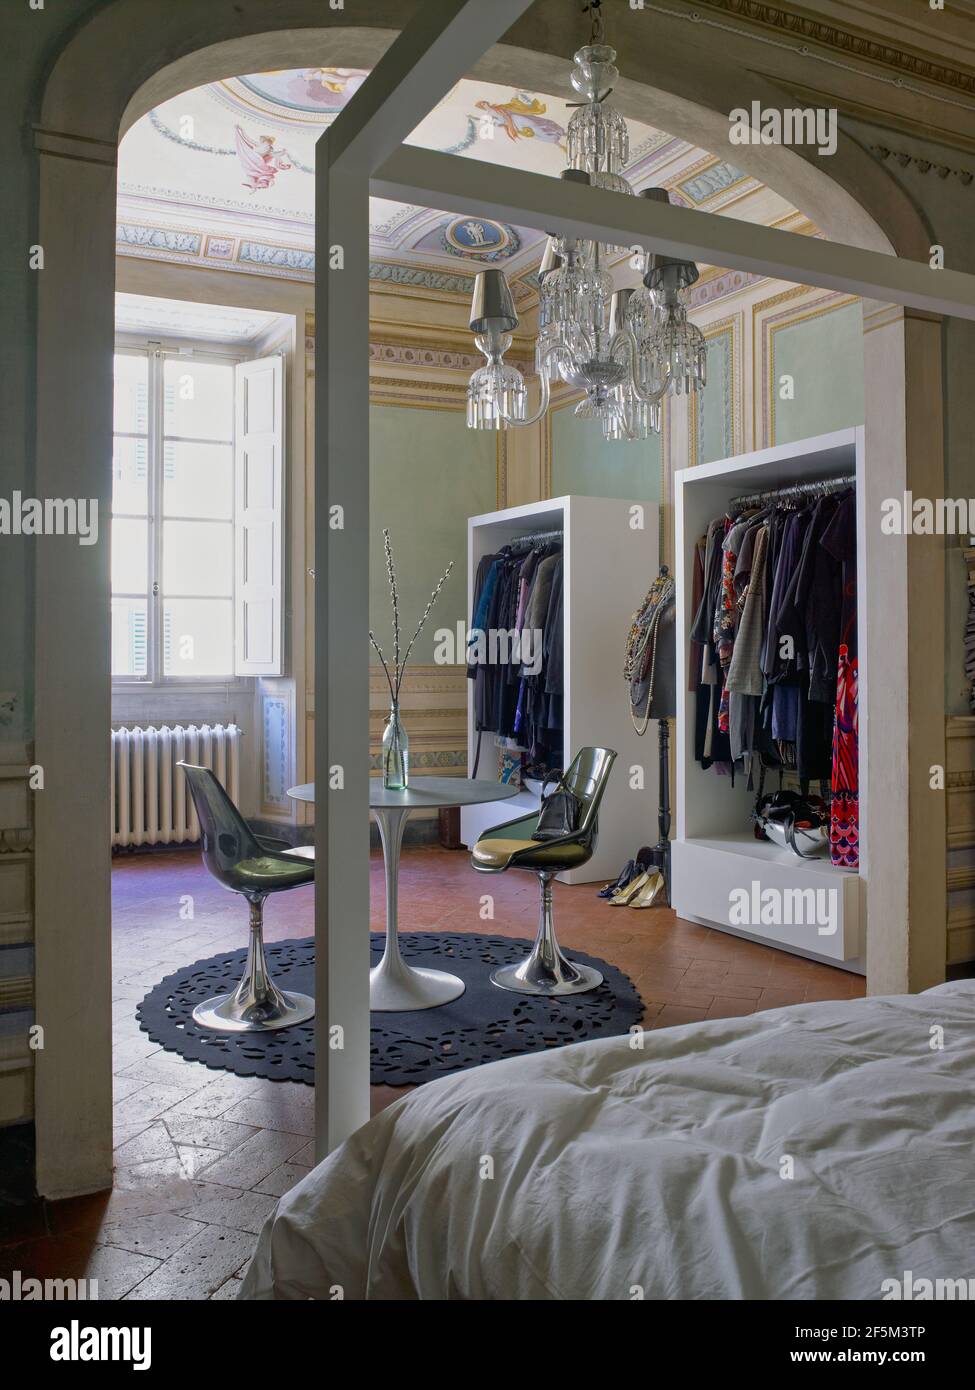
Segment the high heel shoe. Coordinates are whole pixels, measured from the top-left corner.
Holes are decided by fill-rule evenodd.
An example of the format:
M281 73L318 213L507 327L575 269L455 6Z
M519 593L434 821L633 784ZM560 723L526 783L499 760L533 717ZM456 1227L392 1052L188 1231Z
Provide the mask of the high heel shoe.
M627 906L637 896L646 885L649 877L648 873L644 871L638 875L627 885L609 899L610 905L617 906Z
M633 897L628 901L627 905L634 908L648 908L654 905L665 889L665 881L659 869L653 868L645 876L647 881Z
M605 899L611 897L629 884L639 872L635 860L629 860L623 868L615 881L607 884L598 892L597 896Z

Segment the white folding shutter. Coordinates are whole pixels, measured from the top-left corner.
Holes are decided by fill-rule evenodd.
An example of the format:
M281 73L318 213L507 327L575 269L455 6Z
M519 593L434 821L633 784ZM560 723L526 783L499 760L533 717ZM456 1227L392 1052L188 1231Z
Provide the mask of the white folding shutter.
M283 674L284 565L283 503L284 498L284 358L275 356L243 362L236 367L235 524L235 673L243 676L274 676Z

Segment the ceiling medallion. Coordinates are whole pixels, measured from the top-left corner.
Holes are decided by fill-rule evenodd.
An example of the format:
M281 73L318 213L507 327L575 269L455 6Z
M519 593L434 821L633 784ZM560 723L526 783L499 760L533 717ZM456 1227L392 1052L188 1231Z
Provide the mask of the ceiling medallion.
M443 229L443 248L454 255L487 260L507 259L520 248L519 238L513 229L503 224L489 219L473 217L458 217L448 222Z

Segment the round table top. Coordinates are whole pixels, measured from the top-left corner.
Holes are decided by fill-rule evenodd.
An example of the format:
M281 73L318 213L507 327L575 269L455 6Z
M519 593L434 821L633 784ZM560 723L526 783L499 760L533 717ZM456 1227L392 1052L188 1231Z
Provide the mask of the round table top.
M518 786L485 779L451 778L421 776L411 782L407 789L398 791L384 788L381 777L369 778L369 809L405 807L411 809L431 809L478 804L512 798L520 790ZM289 788L287 794L291 799L307 802L315 802L315 783L310 783Z

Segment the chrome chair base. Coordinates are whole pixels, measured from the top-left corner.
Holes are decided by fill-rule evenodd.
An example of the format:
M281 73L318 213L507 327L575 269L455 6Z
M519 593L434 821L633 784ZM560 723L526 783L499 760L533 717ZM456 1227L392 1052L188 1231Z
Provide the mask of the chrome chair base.
M315 1015L315 1002L312 997L299 993L285 993L278 988L269 975L263 943L263 896L249 899L250 911L250 937L247 961L242 979L233 993L211 997L194 1008L192 1018L199 1025L217 1031L240 1032L262 1032L285 1028L308 1020Z
M590 967L569 961L559 953L560 970L552 971L536 962L535 951L518 966L510 965L499 969L491 974L491 982L500 988L531 995L552 997L586 992L596 988L604 981L601 973Z
M244 1002L238 999L239 992L214 997L203 1002L193 1010L193 1020L202 1026L218 1031L249 1032L269 1031L288 1027L308 1020L315 1015L315 1002L312 997L299 993L284 993L273 987L263 1000L252 999Z
M490 975L491 982L499 988L536 996L554 997L588 992L598 987L604 981L601 973L593 968L571 961L563 955L556 939L553 920L551 884L554 873L539 872L542 893L541 910L535 942L529 955L523 962L499 968Z

